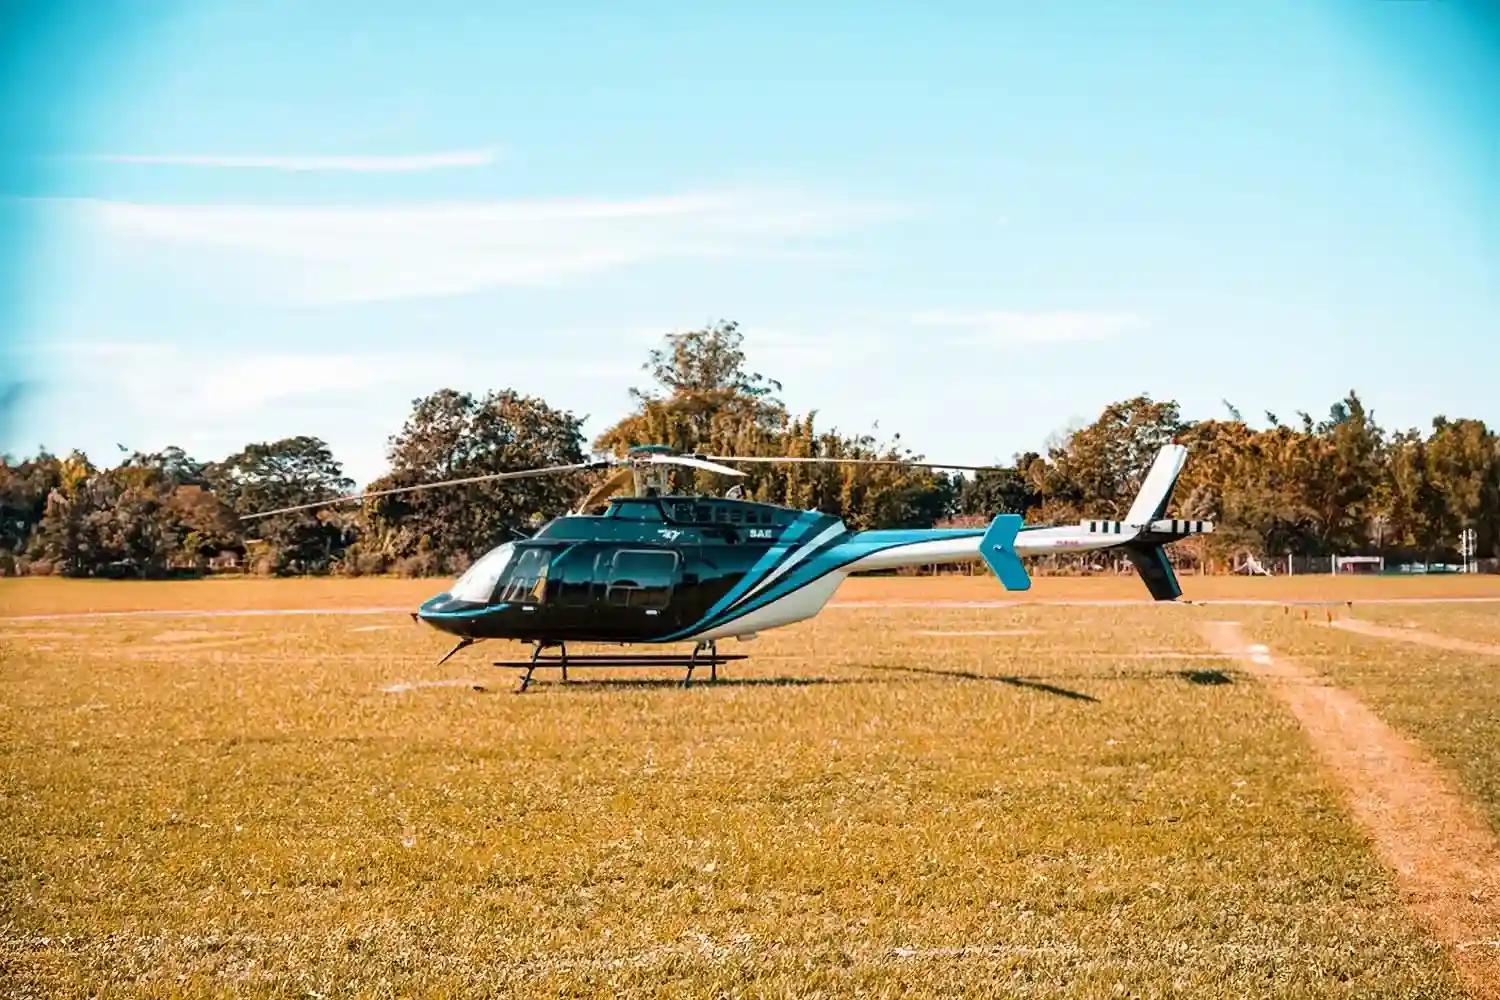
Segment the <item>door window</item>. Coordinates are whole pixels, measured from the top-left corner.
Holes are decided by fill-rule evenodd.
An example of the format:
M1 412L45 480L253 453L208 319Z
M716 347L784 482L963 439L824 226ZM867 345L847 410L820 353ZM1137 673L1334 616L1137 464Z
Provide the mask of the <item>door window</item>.
M619 550L610 561L606 599L611 605L655 609L665 608L670 598L680 558L676 552L657 550Z
M596 566L596 556L590 547L580 545L568 549L554 561L551 575L555 583L558 603L565 607L586 607L594 601L595 581L602 582L608 578L609 558Z

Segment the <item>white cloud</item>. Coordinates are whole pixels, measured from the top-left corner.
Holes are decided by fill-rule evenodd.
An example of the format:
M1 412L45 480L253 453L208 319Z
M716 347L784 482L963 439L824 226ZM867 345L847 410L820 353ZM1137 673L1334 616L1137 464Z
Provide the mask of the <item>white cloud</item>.
M149 343L74 342L45 345L42 351L60 359L77 380L102 382L124 394L136 411L170 417L190 425L253 414L268 407L295 401L339 401L385 384L420 380L440 374L429 358L391 353L313 352L249 352L227 355L186 351L172 345Z
M243 418L288 404L341 405L359 401L372 390L395 387L422 394L443 385L506 384L506 376L522 372L533 378L561 370L575 380L622 380L637 373L633 366L600 362L575 363L566 358L508 359L502 363L428 352L327 352L252 351L226 354L221 351L186 351L173 345L150 343L71 342L42 345L39 352L59 360L77 379L100 381L124 393L135 409L190 424Z
M617 200L557 199L366 206L183 205L84 200L69 203L82 221L127 244L134 258L151 265L137 250L188 248L196 264L220 255L227 280L273 298L325 302L351 302L465 294L499 287L553 284L650 261L671 258L791 257L808 251L807 242L890 214L882 209L818 201L796 194L726 191Z
M414 154L346 156L310 155L224 155L202 154L103 154L88 158L95 161L111 163L229 169L250 169L304 172L403 173L487 166L497 162L499 151L492 147Z
M859 358L869 351L875 336L870 330L856 336L836 330L821 330L813 335L771 327L756 326L747 340L747 354L752 367L764 367L769 374L790 380L798 373L813 369L834 367L847 363L850 358Z
M1141 317L1128 313L1067 310L1033 312L997 310L960 311L950 310L930 310L913 315L913 322L919 326L948 328L967 332L958 341L966 346L1000 345L1022 343L1076 343L1106 340L1141 329L1145 324Z
M385 470L385 437L400 427L410 401L444 386L476 393L507 386L539 394L564 409L613 389L622 389L639 374L636 364L604 360L578 361L568 354L497 358L458 352L232 350L213 345L188 348L157 342L52 341L21 346L49 378L41 384L32 430L42 440L62 440L107 460L118 441L147 452L175 442L202 458L220 457L250 442L309 432L328 440L352 477L365 483ZM109 412L109 421L89 420L84 413Z

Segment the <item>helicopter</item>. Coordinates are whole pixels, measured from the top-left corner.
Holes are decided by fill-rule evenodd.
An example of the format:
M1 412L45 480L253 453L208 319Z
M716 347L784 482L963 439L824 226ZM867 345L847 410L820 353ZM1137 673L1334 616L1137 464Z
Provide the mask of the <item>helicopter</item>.
M530 659L495 663L522 670L518 692L526 691L537 668L557 668L566 682L569 667L684 666L683 687L705 666L716 681L720 664L748 657L718 652L719 639L751 639L760 632L808 619L818 613L850 573L983 560L1008 591L1026 591L1031 582L1021 559L1048 554L1118 549L1131 560L1154 600L1175 601L1182 592L1163 546L1186 537L1214 531L1211 521L1167 518L1164 513L1187 456L1187 448L1174 444L1160 448L1124 520L1084 520L1075 525L1026 525L1019 514L998 514L986 527L850 531L835 515L742 499L738 486L724 496L671 494L666 472L674 466L738 479L746 474L728 463L845 464L981 471L989 467L881 459L681 454L661 445L637 446L621 457L469 477L362 493L246 515L250 519L403 493L468 484L614 469L573 512L546 523L531 536L501 543L474 562L447 590L423 602L412 618L459 639L439 664L482 639L516 640L534 646ZM632 644L694 643L691 654L569 655L567 643ZM587 513L607 501L602 514Z

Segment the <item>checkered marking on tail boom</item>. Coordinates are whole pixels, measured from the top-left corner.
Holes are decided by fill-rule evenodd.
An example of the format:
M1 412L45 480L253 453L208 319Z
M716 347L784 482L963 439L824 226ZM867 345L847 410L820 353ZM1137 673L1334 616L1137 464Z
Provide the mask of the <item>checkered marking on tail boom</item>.
M1155 520L1144 526L1144 530L1153 534L1178 535L1187 535L1213 533L1214 523L1206 520L1160 519ZM1115 535L1134 534L1137 526L1127 526L1122 521L1100 520L1081 521L1079 526L1091 534Z
M1204 520L1166 519L1151 521L1147 528L1151 533L1178 535L1186 535L1212 533L1214 529L1213 522Z

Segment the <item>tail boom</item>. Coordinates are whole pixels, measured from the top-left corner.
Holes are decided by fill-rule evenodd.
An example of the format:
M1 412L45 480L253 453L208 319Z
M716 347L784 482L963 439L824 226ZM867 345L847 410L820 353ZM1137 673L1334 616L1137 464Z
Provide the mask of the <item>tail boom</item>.
M1182 593L1164 546L1180 539L1214 531L1211 521L1163 517L1186 458L1186 448L1172 444L1160 450L1124 520L1084 520L1075 525L1036 527L1023 525L1020 514L999 514L986 529L946 529L907 531L871 531L855 533L847 544L852 552L842 571L854 572L967 561L978 556L993 570L1007 590L1025 591L1030 588L1030 578L1020 560L1037 556L1121 549L1138 571L1152 596L1158 600L1176 600Z

